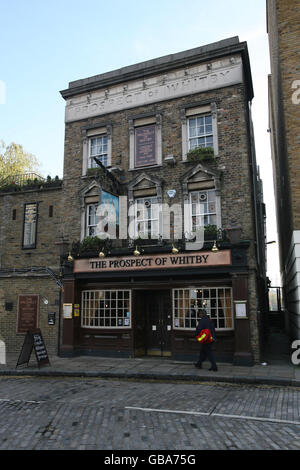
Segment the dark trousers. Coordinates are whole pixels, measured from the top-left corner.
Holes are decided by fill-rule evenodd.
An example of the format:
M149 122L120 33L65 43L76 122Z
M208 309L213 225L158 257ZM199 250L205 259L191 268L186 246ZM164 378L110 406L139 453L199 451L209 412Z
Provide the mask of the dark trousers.
M217 366L215 360L214 355L212 351L212 343L206 343L208 344L203 343L202 345L201 343L200 353L198 361L198 365L201 365L204 360L206 359L210 361L211 363L212 368L217 368Z

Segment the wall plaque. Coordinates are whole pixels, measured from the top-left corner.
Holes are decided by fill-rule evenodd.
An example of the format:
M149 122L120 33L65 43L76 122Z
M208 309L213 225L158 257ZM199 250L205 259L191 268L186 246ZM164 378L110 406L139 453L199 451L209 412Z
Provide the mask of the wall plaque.
M148 126L139 127L135 129L135 166L140 166L153 165L156 163L155 146L155 125L150 125Z
M19 295L18 300L17 326L17 334L23 334L30 330L36 329L38 326L39 299L39 295Z

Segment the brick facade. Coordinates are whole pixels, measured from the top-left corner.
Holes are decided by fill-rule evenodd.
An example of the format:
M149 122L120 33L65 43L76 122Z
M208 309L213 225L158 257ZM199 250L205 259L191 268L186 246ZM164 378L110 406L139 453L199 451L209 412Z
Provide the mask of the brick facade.
M300 29L299 25L300 5L299 0L295 1L267 0L267 14L271 67L271 74L269 78L269 102L270 130L274 179L280 254L281 275L285 293L285 300L287 312L287 327L292 338L300 338L300 305L299 301L300 283L299 279L300 235L300 191L299 180L300 176L299 159L299 115L300 111L299 94L299 62L300 58L299 47Z
M15 334L16 314L15 305L17 293L32 291L50 300L40 308L40 323L45 340L53 352L60 341L60 353L72 355L82 353L131 356L148 353L162 354L163 349L154 344L154 333L163 324L165 328L160 344L164 344L164 353L180 359L194 357L198 350L191 327L181 326L181 317L176 320L172 296L176 290L190 292L209 291L212 311L229 311L225 305L231 292L231 309L227 327L221 318L216 352L218 359L250 364L259 361L261 344L259 325L262 319L264 303L264 235L260 209L262 201L259 191L249 105L253 97L251 74L246 44L232 38L212 45L157 59L109 73L70 83L68 89L61 92L66 101L66 114L63 188L29 194L25 192L3 196L1 219L6 221L0 238L2 277L0 281L0 316L9 350L20 348L20 339ZM103 191L119 196L126 196L129 205L138 197L155 195L161 203L171 203L167 190L177 190L171 202L182 207L192 189L213 188L217 196L217 222L222 234L218 242L219 251L230 250L230 267L195 267L170 270L119 272L77 272L77 258L85 258L80 251L80 244L87 234L87 201L99 202ZM124 328L91 326L83 324L83 292L105 292L129 291L131 296L131 310L124 313L120 325ZM185 152L187 119L194 112L212 115L214 161L186 161ZM53 326L47 324L47 312L58 304L59 289L55 282L44 274L22 273L22 280L6 268L48 265L57 273L62 269L64 286L62 303L79 304L79 316L63 317ZM133 168L133 144L134 124L143 122L155 125L156 165ZM20 247L23 215L19 210L26 201L39 201L38 238L36 249L25 252ZM109 165L96 176L87 170L87 155L92 135L107 135L109 150ZM182 240L170 238L161 243L146 245L139 260L147 253L152 256L168 256L174 243L179 249L179 256L193 255ZM137 241L125 239L112 241L109 250L105 248L105 260L125 258L134 264L132 253ZM224 235L226 230L237 226L241 229L241 242L231 240ZM62 236L69 246L63 258L59 258L56 243ZM235 303L246 303L246 318L235 318ZM17 208L14 237L10 240L11 214L12 208ZM147 309L146 298L150 301L161 317L148 324L155 312ZM15 303L13 312L4 311L2 303L8 299ZM205 242L203 250L209 257L213 244L213 240ZM54 217L50 222L47 211L50 204L54 206ZM68 250L72 251L74 263L67 260ZM7 288L12 277L16 283L14 289ZM216 300L217 295L223 295L222 300Z
M60 289L54 280L44 268L49 268L58 278L60 270L60 262L58 250L56 243L59 239L61 228L61 211L62 191L61 186L57 188L32 190L25 189L15 192L0 192L0 217L1 221L0 242L1 263L0 270L0 337L5 343L7 353L13 353L20 352L24 339L24 334L17 334L18 298L20 294L32 294L39 295L40 301L38 323L42 331L49 353L56 354L58 347L58 331L60 307ZM32 249L22 249L22 242L24 215L24 209L25 203L38 203L37 235L36 248ZM51 311L56 313L55 325L48 325L48 315ZM49 217L49 206L53 206L50 210L51 217ZM43 302L47 300L47 305Z

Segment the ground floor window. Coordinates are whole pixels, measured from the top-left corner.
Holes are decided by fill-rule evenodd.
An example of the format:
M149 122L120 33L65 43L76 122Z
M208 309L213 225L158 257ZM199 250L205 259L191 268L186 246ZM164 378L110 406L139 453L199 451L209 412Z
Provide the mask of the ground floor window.
M216 329L227 330L233 329L232 289L229 287L200 287L197 288L173 289L173 323L174 329L195 329L199 318L198 314L199 308L204 308L214 323Z
M82 312L81 327L97 328L101 327L112 328L131 328L131 290L87 290L82 292Z

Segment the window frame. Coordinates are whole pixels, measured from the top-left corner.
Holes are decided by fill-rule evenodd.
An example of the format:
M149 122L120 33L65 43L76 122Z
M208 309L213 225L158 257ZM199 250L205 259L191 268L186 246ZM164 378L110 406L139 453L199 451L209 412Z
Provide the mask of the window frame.
M217 229L218 227L218 207L217 196L215 188L209 188L205 189L201 189L190 191L189 192L190 215L189 222L190 220L190 229L192 233L193 231L193 217L203 218L213 216L214 214L215 218L215 223L212 224L210 221L206 224L202 225L200 224L196 224L196 231L198 229L197 228L204 227L208 225L216 225ZM210 193L214 193L214 200L215 210L214 212L200 213L193 214L193 204L192 198L193 194L197 194L198 198L197 205L201 203L199 200L200 193L205 193L207 194L207 198L208 200L209 194ZM207 201L208 206L209 202Z
M89 228L92 227L97 227L96 217L97 209L99 205L99 203L89 203L87 204L86 205L86 213L85 232L85 236L88 237L94 237L97 235L91 235L89 232ZM89 224L89 219L90 215L89 212L89 208L93 206L95 206L95 216L94 214L95 220L95 224L93 225Z
M172 304L173 330L176 331L182 330L187 331L191 331L195 330L199 318L196 310L202 307L206 309L209 316L214 322L214 324L216 331L234 331L235 328L234 323L235 318L234 313L233 290L231 286L198 286L196 287L178 287L172 289ZM189 291L188 299L189 303L188 307L181 307L185 316L181 318L183 322L190 321L190 326L180 325L180 317L179 313L180 309L178 305L175 306L176 299L175 292L183 291L184 292ZM197 295L196 291L200 291L202 293L202 305L197 304L195 309L190 300L194 300L195 296L191 297L191 290ZM219 309L223 309L227 310L231 310L231 315L226 316L224 313L224 326L219 327L222 318L219 314ZM225 307L217 303L213 308L211 300L222 301L230 300L230 305L225 304ZM194 309L196 314L194 319L190 315L188 319L185 315L186 311ZM203 291L208 291L210 292L216 290L216 294L213 298L210 294L207 298L203 296ZM225 296L220 297L217 292L222 289ZM225 290L230 291L230 296L226 298ZM209 300L210 305L203 305L203 300L207 301ZM212 309L215 309L215 319L211 314ZM183 305L185 298L185 292L181 299ZM226 318L230 326L226 327ZM177 300L180 300L179 296L177 296ZM178 314L175 313L177 309ZM194 324L191 323L195 320Z
M210 147L214 148L214 138L213 129L212 118L212 114L211 112L209 113L198 114L196 115L187 117L187 133L188 147L188 151L192 150L196 148L205 148ZM203 118L204 120L204 134L202 135L198 134L200 135L191 136L190 134L191 128L190 123L192 119L196 120L196 129L198 128L197 124L197 120ZM209 137L213 138L212 139L212 143L209 145L204 145L191 146L191 140L193 139L197 139L204 138L206 144L206 139ZM206 125L205 118L211 117L211 122L210 124L211 128L211 132L207 133L206 132L205 133L207 124Z
M88 150L88 164L87 169L94 168L98 168L98 166L94 160L94 157L98 157L103 165L103 166L108 167L108 136L107 133L91 136L89 137ZM92 141L96 139L101 139L102 141L101 147L103 148L105 144L106 146L106 153L104 152L98 153L94 155L91 155L92 145ZM106 159L106 163L105 165L101 158L102 156L105 161ZM104 144L102 139L106 139L106 143Z
M185 162L187 161L187 154L190 149L189 144L189 119L192 119L196 117L200 117L208 115L211 115L212 119L212 132L213 142L214 156L218 157L219 153L218 142L218 136L217 113L217 105L215 101L209 102L206 101L198 103L194 103L185 107L180 109L181 126L182 136L182 161Z
M90 290L88 289L81 292L81 328L98 329L132 329L132 291L129 289L100 289ZM90 310L93 309L95 314L96 309L103 309L104 317L98 317L98 323L103 319L103 325L95 325L97 318L95 315L90 316ZM119 307L112 308L112 302L114 299L116 303L123 301L122 307ZM111 303L109 308L105 305L103 308L99 306L100 301ZM103 299L96 299L95 293L104 293ZM89 301L94 303L93 307L89 306L86 314L86 305ZM119 298L119 293L128 293L128 298L124 298L125 296ZM123 311L123 315L119 317L117 316L117 312L119 308ZM94 298L91 297L84 299L84 294L88 294L94 294ZM111 325L111 320L115 318L116 321L116 325ZM114 318L111 314L112 310L116 310L116 315ZM123 319L123 325L117 324L119 319ZM87 325L87 320L92 321L92 325ZM110 325L105 325L105 320L109 320ZM116 298L112 299L112 293L116 293ZM110 313L110 315L105 315L106 308ZM128 325L125 325L125 319L128 320ZM127 308L124 301L128 301L128 304ZM109 292L109 296L105 295ZM98 302L98 306L96 306L96 302ZM127 316L128 310L129 312L129 316Z
M138 231L138 223L146 224L150 222L151 226L150 231L148 226L147 235L146 237L145 234L141 235L141 238L148 239L158 239L160 234L160 222L161 204L160 204L157 196L151 196L146 196L136 197L134 200L134 221L135 223L134 228L136 237L140 236L139 234L144 232ZM145 218L138 220L137 217L138 204L143 205L137 201L145 201L147 200L151 200L151 217L152 215L152 203L153 199L157 205L157 218ZM151 222L157 222L157 233L153 233L153 227ZM146 206L143 207L147 209Z
M26 250L27 249L35 249L37 244L37 235L38 215L38 202L31 202L27 203L24 203L23 223L22 238L22 249ZM35 212L35 219L34 224L35 222L34 233L34 242L28 245L24 243L25 239L26 227L26 207L28 206L32 206L34 205L36 209Z
M95 138L99 138L105 136L107 137L107 163L106 168L110 168L112 165L112 125L110 122L105 124L102 123L96 124L93 126L83 127L81 131L82 131L82 177L87 176L87 170L91 168L97 168L97 165L91 167L91 140Z

